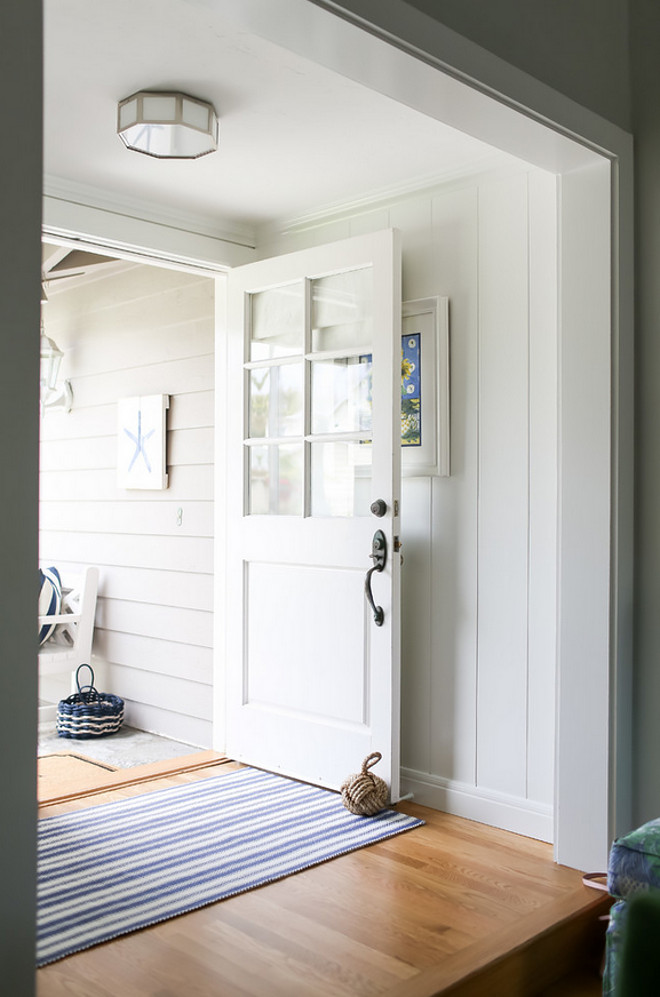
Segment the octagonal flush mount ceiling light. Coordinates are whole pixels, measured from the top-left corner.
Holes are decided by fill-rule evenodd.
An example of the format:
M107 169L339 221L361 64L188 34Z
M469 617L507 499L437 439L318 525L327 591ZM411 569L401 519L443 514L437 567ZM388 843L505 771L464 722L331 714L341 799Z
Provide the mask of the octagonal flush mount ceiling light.
M128 148L156 158L173 159L194 159L216 151L218 142L218 122L213 106L207 102L176 92L141 91L121 101L118 106L117 133Z

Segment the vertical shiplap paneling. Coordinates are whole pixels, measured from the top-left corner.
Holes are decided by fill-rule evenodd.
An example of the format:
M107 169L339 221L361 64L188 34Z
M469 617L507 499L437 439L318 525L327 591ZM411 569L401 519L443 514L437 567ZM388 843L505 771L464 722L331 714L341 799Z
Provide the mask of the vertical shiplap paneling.
M436 721L432 708L431 692L433 677L431 646L432 636L432 548L429 542L431 522L431 483L428 477L405 478L402 482L401 533L404 560L401 571L401 760L403 767L425 772L431 771L430 749L432 726Z
M402 705L401 738L401 761L403 766L428 771L431 763L430 748L433 721L430 698L432 674L431 637L432 601L432 547L430 543L431 521L431 483L429 477L403 478L401 494L401 531L404 559L401 575L401 600L402 622L401 647L401 701ZM388 224L402 232L402 298L407 301L433 294L438 281L434 271L432 214L430 197L407 200L390 207Z
M554 745L556 688L557 578L557 490L558 426L557 365L558 361L557 310L557 179L549 174L533 173L529 175L530 249L529 279L530 283L530 381L529 598L528 751L527 795L532 800L550 805L554 804Z
M42 421L40 558L74 568L93 563L101 568L94 659L106 689L126 698L128 723L208 747L211 742L213 514L213 405L214 297L212 280L147 266L127 265L100 278L52 286L45 316L48 332L65 351L63 374L73 380L74 408L70 415L51 413ZM116 485L116 401L121 396L162 392L171 396L167 441L169 488L160 492L121 490Z
M390 226L402 232L404 247L402 262L402 300L407 301L441 293L437 290L438 274L434 266L433 251L433 223L431 198L426 197L403 202L390 208Z
M327 222L318 226L304 227L283 233L266 230L259 233L257 245L255 249L257 259L264 259L309 248L318 245L342 240L351 237L351 219L347 218Z
M555 494L551 480L556 442L554 340L556 333L554 255L556 238L551 177L518 171L502 179L476 178L346 219L277 238L273 233L259 251L264 257L390 225L402 233L404 299L447 295L450 304L451 478L404 478L402 489L402 537L405 560L402 575L402 759L405 783L420 802L529 834L550 837L554 746L554 580L553 567Z
M447 780L456 780L469 785L475 783L477 620L477 541L478 369L477 365L478 299L477 247L478 243L476 186L434 197L433 204L435 286L431 292L449 297L451 397L451 478L432 478L432 531L429 541L433 556L432 653L432 730L430 771Z
M529 385L528 380L528 240L526 175L482 185L479 191L479 497L477 735L477 785L522 798L526 795L527 711L527 637Z

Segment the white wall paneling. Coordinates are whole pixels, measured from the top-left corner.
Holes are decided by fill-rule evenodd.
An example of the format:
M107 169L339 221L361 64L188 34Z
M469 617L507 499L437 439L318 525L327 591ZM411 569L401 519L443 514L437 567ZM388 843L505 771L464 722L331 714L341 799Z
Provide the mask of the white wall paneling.
M402 684L402 749L404 785L421 802L538 837L552 838L556 586L556 178L517 167L509 173L469 178L351 217L264 234L258 255L265 257L393 225L402 231L404 298L448 297L450 313L451 422L451 477L407 477L402 484L403 593ZM42 559L78 564L99 563L102 578L95 654L107 667L111 690L128 696L131 722L178 737L194 732L194 744L211 743L212 627L222 661L222 620L211 616L213 592L212 522L223 524L222 508L213 508L213 455L222 481L222 451L213 426L227 415L214 396L213 296L203 279L156 270L148 274L149 293L142 293L133 269L111 279L127 283L127 314L140 314L145 334L118 312L120 297L104 291L102 310L95 314L93 286L75 329L67 325L64 302L74 303L75 287L53 296L52 336L66 349L76 399L71 416L48 417L42 436ZM169 489L144 496L116 490L114 466L114 401L122 395L159 392L171 395L168 441ZM222 747L222 665L216 665L216 747ZM157 330L145 314L159 283L172 306L172 327L161 302L153 307ZM191 333L187 338L183 299L189 289ZM222 342L216 346L217 377L224 377ZM113 354L113 329L122 328ZM180 693L187 679L194 691Z
M202 719L185 714L174 709L170 711L135 701L130 704L130 722L137 729L149 731L157 731L164 736L192 745L205 747L210 744L213 738L213 726L211 721Z
M117 684L124 689L127 701L141 703L154 709L171 710L176 706L176 712L185 716L197 718L207 722L211 720L211 700L207 684L195 682L188 677L180 678L161 674L155 683L153 673L133 667L114 666Z
M41 469L45 471L56 470L60 472L76 470L101 470L115 467L117 444L116 429L112 435L73 439L49 440L48 445L42 448L41 459ZM213 446L214 434L212 428L203 427L186 429L173 429L168 432L167 446L168 465L181 466L187 464L210 464L213 460Z
M81 407L78 403L67 416L67 420L47 419L41 421L41 441L64 441L74 439L96 438L112 435L116 430L116 411L114 401L103 404L96 404L92 407ZM186 394L182 392L170 399L167 424L170 431L214 426L213 408L213 391L211 387L208 391L197 391Z
M213 606L214 281L210 278L127 262L87 282L73 280L51 285L45 313L46 331L65 352L62 374L72 380L75 401L71 414L49 413L41 423L40 561L66 566L99 565L100 576L93 663L104 688L125 698L127 723L206 747L211 745ZM118 488L116 476L117 398L156 393L169 394L167 458L170 487L162 491L128 491Z
M40 533L40 559L55 562L85 562L93 551L96 562L101 566L127 566L137 568L146 567L167 570L173 567L184 572L202 571L210 573L212 569L212 543L206 538L141 535L116 535L99 531L93 534L60 532Z
M451 182L447 187L341 221L342 236L390 225L402 233L404 299L441 295L449 298L451 393L451 477L406 477L402 483L402 781L419 802L551 841L553 834L556 538L557 378L556 179L551 174L514 168L509 171ZM267 256L334 238L338 222L290 228L278 240L272 232L258 254Z
M610 198L610 164L604 163L561 176L561 223L563 232L560 276L562 287L560 365L562 392L559 487L562 510L559 528L558 590L559 594L561 678L558 688L560 733L557 761L560 776L558 806L573 816L564 824L564 835L571 844L569 864L586 869L591 856L600 855L605 861L611 842L609 812L613 802L607 794L611 760L610 745L617 732L611 724L609 675L611 667L610 603L616 592L610 548L612 525L611 482L612 458L610 441L598 432L601 427L610 425L612 406L612 359L610 339L603 334L611 325L610 225L603 210ZM587 826L587 815L597 817Z
M102 628L132 634L147 636L157 634L164 640L207 647L211 645L212 637L212 616L205 611L175 606L154 605L147 601L134 601L115 599L105 597L97 614L97 625Z
M41 530L45 532L56 530L67 532L92 533L98 529L99 522L103 523L106 533L148 535L164 535L200 537L213 537L212 503L192 500L185 502L185 507L174 502L152 502L140 499L127 499L120 501L99 501L87 504L62 501L43 504L40 521Z
M478 348L478 246L478 186L472 185L433 198L432 208L435 237L433 249L434 268L443 293L449 297L451 400L451 478L430 480L432 495L432 519L433 557L432 566L433 606L431 696L433 721L429 731L429 746L426 764L421 770L411 764L409 770L436 773L465 785L476 785L477 608L478 552L477 538L478 513L478 389L479 385Z
M528 500L528 301L526 184L515 179L482 186L479 191L479 449L478 568L477 784L524 798L526 771L527 569Z
M87 469L62 473L58 469L51 472L42 472L40 476L40 494L42 502L74 500L79 501L104 501L112 497L116 488L116 467L104 469ZM208 465L186 465L176 466L168 465L169 481L167 490L152 493L149 502L177 502L191 496L196 500L213 498L213 467Z
M557 592L558 389L557 276L557 179L549 174L532 173L528 181L529 205L529 432L528 669L527 791L529 798L551 805L555 795L555 760L542 746L554 740L556 716Z
M157 605L181 607L211 612L213 608L213 594L214 586L213 577L206 574L177 571L115 566L112 572L106 574L104 585L104 596L109 599L125 599L137 602L144 601L144 596L147 591L152 601Z
M213 390L213 368L209 366L207 354L165 362L155 361L151 364L140 367L119 368L113 371L92 373L87 375L69 369L69 356L63 361L62 376L71 377L77 407L90 407L100 404L113 404L117 397L158 393L162 386L162 393L171 395L175 393L177 384L182 392L200 392ZM60 338L55 333L52 337L63 348Z
M402 684L401 755L404 764L415 769L424 769L428 763L429 735L433 713L431 693L433 680L432 645L432 574L433 552L428 540L431 533L431 490L429 477L402 479L402 510L403 564L401 570L401 660Z
M129 667L138 661L140 669L148 672L188 678L192 681L210 684L212 674L212 649L184 643L166 641L159 638L128 634L116 631L105 630L98 628L95 637L95 653L98 658L110 660L115 663ZM170 704L173 710L175 704Z

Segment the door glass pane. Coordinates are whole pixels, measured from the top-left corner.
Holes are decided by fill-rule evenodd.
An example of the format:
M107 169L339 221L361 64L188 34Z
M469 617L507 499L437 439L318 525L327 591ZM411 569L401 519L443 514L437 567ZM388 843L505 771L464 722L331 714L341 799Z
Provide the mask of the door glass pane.
M343 441L339 442L317 443L311 444L311 515L318 516L348 517L368 515L370 510L372 446L370 442Z
M284 444L280 445L258 445L249 447L249 515L293 515L300 516L302 512L302 488L303 448L302 444Z
M303 428L303 368L301 363L254 369L250 371L249 384L249 418L248 433L249 437L276 437L301 435Z
M302 353L304 340L304 283L298 283L251 294L251 338L249 355L251 360L264 360Z
M359 346L370 347L372 342L373 287L372 272L370 267L354 270L312 280L311 324L312 328L312 350L316 352Z
M358 357L338 358L312 362L311 400L312 434L343 432L371 432L372 421L371 374L371 355Z

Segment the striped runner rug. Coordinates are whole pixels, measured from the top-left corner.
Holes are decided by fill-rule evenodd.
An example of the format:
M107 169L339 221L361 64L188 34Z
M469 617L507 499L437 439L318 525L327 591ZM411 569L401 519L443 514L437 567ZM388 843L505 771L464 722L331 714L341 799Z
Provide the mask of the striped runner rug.
M424 822L389 809L371 817L357 817L345 809L338 794L254 769L245 768L227 774L117 802L39 820L38 833L37 963L41 966L104 941L259 886L420 825Z

